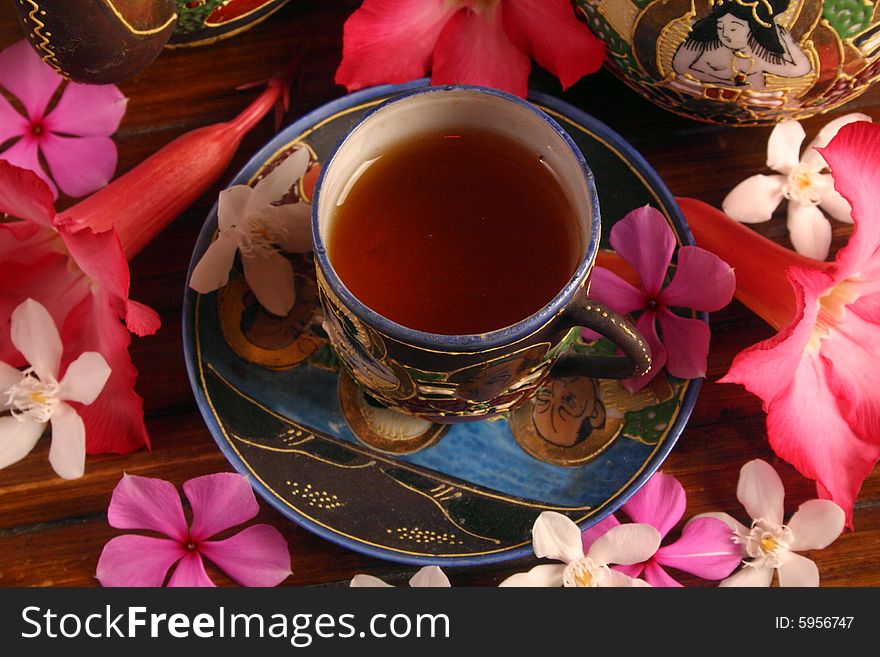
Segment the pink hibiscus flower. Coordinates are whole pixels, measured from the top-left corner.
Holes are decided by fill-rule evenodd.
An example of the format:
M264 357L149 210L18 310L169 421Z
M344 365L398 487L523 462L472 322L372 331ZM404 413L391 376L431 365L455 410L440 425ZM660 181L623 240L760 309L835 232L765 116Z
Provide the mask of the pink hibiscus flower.
M663 285L676 245L675 236L663 215L656 209L647 206L632 211L611 228L610 243L617 253L635 269L641 285L635 286L610 270L600 266L593 267L589 297L604 304L621 314L640 312L635 324L649 344L652 356L652 368L643 376L623 382L632 392L644 388L664 367L674 376L686 379L705 377L710 335L708 324L698 319L682 317L671 311L671 307L690 308L702 311L716 311L727 305L733 296L735 281L733 270L723 260L699 247L683 245L678 252L678 266L670 282L664 289ZM603 265L612 261L608 258L603 258ZM594 338L596 334L588 333L584 337ZM657 333L658 323L662 336Z
M664 570L663 566L674 568L708 580L719 580L728 576L741 561L741 550L733 541L729 527L719 519L706 517L692 520L686 524L679 539L670 544L661 546L646 560L630 565L619 565L614 568L634 579L644 572L644 580L655 587L682 587L679 583ZM680 483L672 476L657 471L620 509L634 522L646 524L655 528L663 539L682 518L686 507L686 494ZM582 538L585 551L611 528L621 524L612 514L584 532Z
M108 510L108 524L119 529L139 529L157 532L168 538L126 534L112 539L106 544L99 559L96 576L104 587L125 586L152 587L162 586L172 566L177 565L168 582L171 587L194 587L215 586L205 571L203 557L207 558L242 586L277 586L291 574L291 562L287 543L277 529L265 524L253 525L224 540L208 540L217 534L254 518L260 510L246 477L232 473L219 473L191 479L182 485L192 509L192 524L188 527L179 495L173 484L161 479L124 475L114 490Z
M116 131L125 112L127 100L115 85L89 85L72 82L66 83L54 107L49 107L64 79L44 62L24 39L0 51L0 87L18 99L25 112L21 114L0 93L0 146L14 139L0 154L8 162L35 172L50 188L54 197L58 197L58 189L69 196L78 197L88 194L108 184L116 168L118 151L110 136ZM47 173L40 163L41 154L49 168Z
M857 121L843 127L821 154L832 170L836 190L852 205L853 234L830 265L793 255L702 203L688 199L679 200L698 239L733 263L740 277L749 285L736 295L781 331L776 336L740 352L722 381L739 383L762 399L767 416L767 435L774 451L808 477L815 480L820 497L832 500L844 509L850 528L855 500L862 483L880 458L880 309L880 149L880 125Z
M569 0L365 0L345 23L343 39L343 59L334 79L351 91L382 83L399 83L422 77L431 69L433 84L465 83L499 88L522 97L526 96L531 57L557 77L564 88L600 67L604 58L604 44L577 20Z

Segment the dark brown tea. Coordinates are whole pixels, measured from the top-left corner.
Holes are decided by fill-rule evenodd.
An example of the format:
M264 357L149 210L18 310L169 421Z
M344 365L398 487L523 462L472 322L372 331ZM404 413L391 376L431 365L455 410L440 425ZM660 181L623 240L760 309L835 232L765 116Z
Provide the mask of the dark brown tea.
M360 175L335 213L327 239L329 259L346 287L366 306L401 325L427 332L456 335L484 333L513 324L538 311L564 287L577 267L581 253L581 236L572 208L557 179L537 153L508 138L486 131L474 129L423 135L387 150Z

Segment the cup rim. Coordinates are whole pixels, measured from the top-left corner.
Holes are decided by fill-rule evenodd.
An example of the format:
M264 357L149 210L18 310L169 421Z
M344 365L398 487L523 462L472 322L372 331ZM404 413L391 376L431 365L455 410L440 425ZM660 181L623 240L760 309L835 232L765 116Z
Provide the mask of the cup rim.
M340 301L356 316L385 335L404 344L431 349L472 352L508 345L536 332L558 315L586 280L594 263L600 240L601 220L598 195L593 174L580 149L567 132L549 115L527 100L497 89L474 85L448 84L415 88L388 98L366 113L349 128L333 148L332 153L321 168L312 196L311 213L312 240L315 261L327 284ZM391 105L414 96L432 93L445 93L451 91L461 91L494 96L513 102L529 110L555 132L562 139L576 159L586 182L592 219L587 245L572 276L558 293L538 311L510 325L484 333L455 335L426 332L402 325L380 314L359 300L344 284L330 261L323 238L320 233L318 212L324 178L340 150L355 131L374 114Z

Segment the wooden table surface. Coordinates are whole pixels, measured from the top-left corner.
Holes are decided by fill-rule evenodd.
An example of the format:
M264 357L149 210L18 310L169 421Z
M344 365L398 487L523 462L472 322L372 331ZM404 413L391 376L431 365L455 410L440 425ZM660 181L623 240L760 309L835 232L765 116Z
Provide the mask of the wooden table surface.
M131 262L131 296L159 311L163 325L155 336L133 339L131 354L140 375L135 389L142 395L153 448L122 456L88 456L84 478L64 482L53 473L47 461L49 441L44 439L24 461L0 471L0 586L95 586L95 567L103 545L118 532L107 525L106 510L112 490L124 472L167 479L178 485L192 477L232 469L211 437L197 409L185 371L181 332L181 309L186 270L198 232L219 190L254 152L274 134L271 118L265 120L245 139L224 177ZM115 138L120 154L118 175L187 130L231 118L255 97L257 90L235 91L241 85L266 78L299 51L304 56L284 124L345 93L332 79L341 58L342 24L359 3L352 0L294 0L269 20L232 39L193 49L166 50L154 64L136 78L120 85L129 100L128 111ZM662 468L682 481L688 497L687 516L716 509L747 520L734 494L740 467L751 458L765 458L779 470L786 488L786 518L803 502L816 496L814 485L774 455L768 446L760 401L738 386L715 383L741 349L772 335L772 329L737 302L712 317L712 342L707 379L686 429ZM674 194L697 197L719 207L724 195L745 176L763 171L768 128L736 129L693 122L656 108L603 70L562 93L554 79L537 71L532 85L577 105L626 137L657 171ZM370 573L402 584L417 568L363 556L310 534L262 502L259 520L276 526L289 542L294 572L287 585L346 584L355 573ZM807 554L818 563L823 586L880 586L880 469L875 469L862 488L854 514L855 532L847 532L827 549ZM453 585L495 585L507 575L535 565L533 558L491 566L447 569ZM880 121L880 85L833 115L859 110ZM0 48L21 37L10 1L0 7ZM758 228L787 245L783 217ZM835 246L845 241L850 227L834 223ZM828 119L821 117L804 122L810 136ZM209 573L221 585L231 582L209 565ZM708 585L698 579L683 577L687 585Z

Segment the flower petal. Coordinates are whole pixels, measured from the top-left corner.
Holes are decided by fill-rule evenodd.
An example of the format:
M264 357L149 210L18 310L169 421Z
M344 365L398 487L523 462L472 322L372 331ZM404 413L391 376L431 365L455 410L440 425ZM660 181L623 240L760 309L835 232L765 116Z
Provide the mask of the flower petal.
M504 3L504 22L507 33L522 51L531 53L538 63L558 78L564 90L583 76L595 72L602 64L605 54L604 44L592 34L587 26L576 19L571 3L567 0L520 0Z
M748 534L749 529L744 525L728 514L723 512L707 512L696 515L686 523L685 527L690 524L704 518L713 518L719 520L727 526L731 533L730 538L734 534Z
M814 186L820 194L820 207L835 219L842 222L853 224L852 209L848 201L834 189L833 177L829 174L818 174Z
M836 540L843 531L846 519L844 511L834 502L827 500L811 500L802 504L790 519L788 526L794 537L789 550L796 551L823 549Z
M623 505L622 510L628 515L633 522L650 524L660 532L661 537L665 537L683 516L686 505L686 496L683 488L676 478L661 472L657 472Z
M817 135L809 144L802 155L801 163L806 165L815 171L819 171L827 166L825 161L818 149L824 149L844 125L858 121L865 121L869 122L873 119L867 115L860 113L849 113L835 119L824 125Z
M651 355L651 367L647 373L639 377L623 380L623 384L631 393L642 389L655 377L660 374L667 361L667 352L657 333L656 323L656 313L652 311L644 311L634 323L637 329L645 339L648 344Z
M37 174L28 169L17 167L5 160L5 152L0 158L0 213L5 213L10 215L47 228L51 226L55 214L53 193Z
M50 420L52 431L52 437L49 454L49 461L55 472L63 479L75 479L83 476L86 450L85 443L85 429L82 419L72 407L62 401L55 409Z
M821 153L832 169L836 190L852 205L855 228L845 247L838 251L836 261L841 279L861 271L872 259L875 263L880 247L880 222L875 220L880 214L880 196L875 191L880 188L880 167L875 166L880 159L880 125L866 122L857 122L842 127L837 135Z
M43 120L44 128L52 132L81 137L110 137L118 128L126 109L127 99L115 85L93 85L70 82L65 88L56 106Z
M85 196L107 185L112 178L116 168L118 156L115 144L109 137L63 137L50 133L46 133L40 141L40 147L53 178L62 192L73 197Z
M592 544L609 530L613 527L618 526L620 523L613 514L610 514L603 519L589 528L583 531L581 535L583 554L586 554Z
M253 491L246 477L235 473L217 473L188 480L183 485L184 492L191 505L193 518L190 534L194 542L201 542L225 530L246 522L256 516L259 510Z
M596 586L601 587L651 587L649 583L640 579L630 577L614 569L610 569L601 571L595 575Z
M802 204L795 200L790 200L788 206L787 225L792 243L798 253L817 260L825 260L828 256L832 236L830 223L821 211L818 206Z
M82 354L68 366L64 377L60 383L58 394L60 399L77 402L88 405L94 401L103 389L111 373L109 366L103 356L96 352L87 352Z
M142 529L160 532L182 544L189 540L189 534L180 498L176 489L170 482L160 479L125 474L114 489L108 509L108 521L111 526L118 529Z
M281 229L278 234L277 243L284 251L292 253L303 253L313 250L311 223L311 205L302 202L293 204L287 204L273 208L276 223Z
M746 179L737 185L725 198L722 204L722 208L725 214L742 223L759 223L769 221L772 215L783 199L783 187L785 180L782 176L757 174Z
M770 135L768 142L767 155L767 167L786 175L790 173L800 162L800 147L806 135L804 130L800 123L794 120L789 119L777 123Z
M266 524L258 524L246 528L228 539L217 541L208 541L198 544L200 552L240 585L252 587L273 587L283 582L291 573L291 562L288 544L278 530Z
M646 294L650 297L656 297L660 293L676 244L673 232L665 218L658 210L649 206L644 206L630 212L622 219L613 225L610 232L610 244L638 273L642 281Z
M496 3L493 7L479 12L466 8L452 15L440 33L435 46L432 69L432 85L463 83L497 88L524 98L528 91L528 77L531 66L530 57L514 45L504 29L502 12L507 10L507 3Z
M180 561L168 582L168 587L215 587L215 585L210 579L207 574L202 560L200 556L197 552L188 552Z
M660 587L679 588L683 586L668 574L659 564L651 560L645 567L644 579L653 587Z
M39 422L25 415L21 419L8 415L0 417L0 457L0 470L19 461L28 455L34 447L45 430L47 423Z
M775 525L783 524L784 502L784 487L781 479L775 469L766 461L759 459L755 459L745 464L741 469L737 487L737 498L753 520L764 519Z
M39 140L27 134L1 153L3 160L10 165L28 170L35 174L48 187L53 198L57 198L58 194L57 186L44 169L39 159Z
M534 567L527 572L515 574L507 578L499 584L499 587L561 587L563 584L563 577L565 566L560 564L543 564Z
M818 587L820 582L818 568L812 560L797 554L790 552L785 557L785 559L778 569L780 587Z
M659 299L663 305L675 307L690 308L701 311L713 312L721 309L731 302L735 289L736 283L734 271L729 265L717 256L699 247L683 246L678 250L676 271L670 283L661 293Z
M220 232L215 240L208 247L194 268L190 277L189 286L194 290L202 294L207 294L225 286L228 282L230 272L234 263L235 255L239 245L236 236L236 231L233 227Z
M534 551L537 558L548 558L568 563L581 559L584 555L582 547L580 530L574 522L566 516L556 512L544 511L539 515L534 524L532 532Z
M295 303L296 294L294 279L294 273L291 263L284 257L276 252L266 256L241 256L245 280L259 302L266 310L280 317L286 317Z
M83 301L70 311L62 329L62 335L65 343L71 352L96 351L103 356L111 369L111 373L100 395L92 404L77 408L86 428L88 454L105 453L127 453L150 443L144 422L143 399L133 390L138 372L133 365L128 350L131 338L129 331L119 320L119 314L110 304L105 295L88 294Z
M218 229L222 235L230 227L241 225L246 219L247 209L250 199L254 193L254 189L245 185L235 185L221 191L218 196Z
M729 576L741 561L742 555L741 546L733 542L733 534L728 526L719 519L704 517L688 523L684 528L681 536L676 542L659 548L654 558L656 563L684 571L708 580L719 580Z
M773 579L774 569L769 567L753 567L745 564L738 572L719 583L719 587L769 587Z
M644 291L637 289L609 270L597 266L592 269L590 276L589 298L607 305L620 314L626 314L646 308L647 298Z
M586 556L599 560L607 564L617 564L626 565L644 562L656 553L661 540L661 535L655 528L649 525L640 523L629 523L620 525L611 529L603 536L594 542Z
M698 319L681 317L661 307L656 315L662 332L664 344L667 352L666 367L669 373L677 377L686 379L701 378L706 376L707 361L710 343L710 328L704 321Z
M121 535L113 538L104 546L97 565L96 576L101 585L105 587L162 587L170 567L187 553L179 543L166 539L134 535Z
M374 576L363 574L357 574L352 579L349 586L352 588L393 588L393 586Z
M346 87L349 92L380 83L400 83L424 76L430 67L431 55L443 26L459 8L455 5L441 0L366 0L346 21L343 30L343 58L335 76L335 82Z
M13 138L20 137L29 132L31 126L30 121L15 109L11 105L1 93L0 96L0 145ZM2 156L2 151L0 151L0 156Z
M62 341L54 321L46 308L34 299L27 299L12 312L11 321L11 339L13 344L32 367L42 382L47 382L58 377L62 352Z
M450 581L440 568L436 566L427 566L420 569L417 573L413 575L409 581L410 587L417 587L421 588L430 587L434 588L439 587L451 587Z
M266 176L257 183L253 189L253 193L249 195L246 208L249 211L253 209L259 209L283 198L295 184L304 174L308 166L310 157L308 149L304 147L299 147L288 156Z
M878 428L880 424L880 395L877 390L878 374L880 370L880 351L876 348L880 337L880 325L864 319L848 307L844 311L842 320L821 342L820 353L831 392L837 400L839 409L853 431L866 441L878 442Z
M42 60L24 38L0 51L0 86L20 100L31 120L42 118L51 99L62 80L61 76Z

